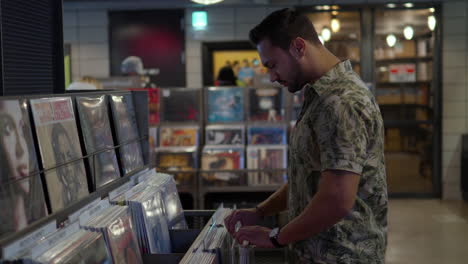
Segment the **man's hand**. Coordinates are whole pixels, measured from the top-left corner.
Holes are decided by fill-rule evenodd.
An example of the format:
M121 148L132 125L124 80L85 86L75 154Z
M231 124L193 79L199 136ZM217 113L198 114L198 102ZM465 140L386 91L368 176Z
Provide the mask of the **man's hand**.
M269 236L271 229L265 227L259 226L246 226L241 228L240 228L238 232L234 234L234 238L237 240L240 245L242 245L244 241L248 241L250 245L253 245L260 248L275 248L271 241Z
M224 220L226 228L231 235L234 235L235 231L235 226L238 221L240 222L242 226L246 227L247 226L252 226L258 224L258 222L262 219L258 211L254 208L250 209L246 209L236 210L227 217Z

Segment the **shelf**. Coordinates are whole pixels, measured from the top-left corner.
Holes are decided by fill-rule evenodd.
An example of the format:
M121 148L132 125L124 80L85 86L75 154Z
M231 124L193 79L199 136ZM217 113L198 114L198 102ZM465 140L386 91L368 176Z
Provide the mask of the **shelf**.
M394 63L412 63L425 62L429 62L433 60L432 55L431 57L427 56L425 57L414 57L402 58L384 59L376 60L376 65L380 65Z
M279 189L282 185L258 185L256 186L223 186L221 187L215 186L200 187L202 193L215 193L236 192L274 192Z
M426 105L420 104L407 104L401 103L403 104L379 104L379 107L384 108L423 108L427 110L433 110L433 108Z
M381 86L392 86L392 88L396 86L398 87L405 86L416 86L430 84L428 85L432 84L432 80L428 81L424 81L410 82L377 82L377 89L382 88L387 88L385 87L378 87Z
M413 127L421 125L434 125L434 122L432 121L427 121L409 120L384 120L384 126L387 127Z

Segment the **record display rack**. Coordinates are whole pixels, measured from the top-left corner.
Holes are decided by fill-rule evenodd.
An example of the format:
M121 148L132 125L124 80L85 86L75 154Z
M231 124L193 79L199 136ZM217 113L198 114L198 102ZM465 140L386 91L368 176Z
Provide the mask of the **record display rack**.
M41 164L38 171L31 173L26 177L40 177L46 172L54 170L78 162L93 159L92 165L97 163L94 160L97 155L104 152L112 150L117 150L123 146L137 142L140 142L143 154L144 165L101 187L94 191L94 187L89 189L92 191L85 197L74 202L67 206L32 223L23 229L14 233L6 234L0 238L0 249L31 232L54 221L57 223L57 227L63 226L66 222L69 215L98 198L104 198L111 191L129 181L133 175L147 168L149 160L148 152L149 148L148 141L148 111L147 96L146 92L131 92L135 107L137 123L139 130L138 138L126 141L109 148L102 149L62 163L44 169ZM121 95L130 93L123 91L100 91L98 92L77 92L62 94L49 94L25 96L5 96L0 98L3 100L17 100L62 97L70 97L74 101L77 96L108 95ZM97 175L94 173L90 173L92 169L89 167L92 162L84 162L86 169L88 175ZM93 185L88 181L87 188ZM75 107L74 111L76 111L76 105L73 103ZM81 141L74 144L81 144ZM93 171L97 168L94 166Z

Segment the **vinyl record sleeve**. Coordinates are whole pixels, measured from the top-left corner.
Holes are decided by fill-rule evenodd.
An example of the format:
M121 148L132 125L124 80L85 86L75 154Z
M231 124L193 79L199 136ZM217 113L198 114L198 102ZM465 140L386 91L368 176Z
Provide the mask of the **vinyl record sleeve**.
M106 149L111 149L104 152L99 153L88 159L90 165L93 182L96 189L120 178L120 173L115 150L113 148L114 144L109 117L107 98L104 94L99 96L81 96L76 98L82 132L84 139L86 154L89 154Z
M177 184L182 185L188 185L192 186L195 182L194 172L189 172L185 173L182 171L188 171L193 170L197 168L196 151L187 151L182 148L174 149L169 149L159 148L156 153L156 166L158 171L174 171L174 176Z
M111 103L113 115L114 126L116 131L118 145L125 144L119 148L119 153L124 175L144 166L141 145L140 141L136 141L139 137L138 128L131 94L127 94L123 95L111 95ZM134 142L129 143L130 141Z
M139 250L134 231L132 223L131 218L127 211L125 211L113 219L111 223L107 226L106 230L109 240L109 247L110 247L113 259L113 263L118 264L131 264L142 263L142 258Z
M231 170L235 171L244 168L244 148L238 147L237 148L231 147L214 147L206 146L203 151L201 160L201 164L202 170ZM242 178L240 173L230 172L214 172L212 173L201 173L205 183L209 184L220 185L242 185Z
M199 128L194 126L189 127L183 126L178 127L174 126L161 126L160 129L160 140L159 147L187 147L198 146L198 140Z
M2 215L0 218L0 236L18 231L24 228L31 223L47 215L47 211L40 174L36 174L39 170L36 152L35 150L28 111L28 105L26 100L0 100L0 208L2 208Z
M56 258L50 262L52 263L77 264L87 263L106 264L111 263L112 260L107 250L104 238L101 233L92 233L88 232L87 237L84 237L77 241L75 245L65 251Z
M183 88L174 88L170 89L162 89L161 92L162 97L162 102L161 121L172 122L178 122L193 121L195 122L200 120L200 107L201 89Z
M81 150L77 127L71 99L68 97L57 97L51 98L35 99L30 101L43 164L44 169L53 168L57 166L83 157ZM45 176L52 212L55 212L88 195L88 185L83 160L79 160L67 165L45 172Z
M280 171L265 172L261 172L261 169L283 169L287 168L287 145L279 145L275 146L247 146L247 169L259 169L259 172L249 172L248 179L248 185L268 185L272 184L277 185L282 184L286 182L286 174Z
M287 129L286 124L282 126L252 126L248 127L248 143L251 145L261 145L282 144L286 144L287 133Z
M225 126L220 125L218 126L216 125L206 126L205 133L206 138L204 143L207 145L244 145L245 143L244 130L244 126L235 126L223 125Z
M208 122L240 122L244 121L244 88L240 87L231 87L227 88L215 87L209 87L207 93L207 116Z
M265 88L261 89L249 88L249 121L270 121L272 122L284 120L284 109L283 88L275 88Z

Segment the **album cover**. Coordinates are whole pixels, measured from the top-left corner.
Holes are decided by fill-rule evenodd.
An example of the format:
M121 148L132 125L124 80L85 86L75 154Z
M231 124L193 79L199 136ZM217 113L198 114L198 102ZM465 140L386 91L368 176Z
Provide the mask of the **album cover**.
M82 155L75 117L72 104L71 98L67 97L57 97L53 98L34 99L30 101L43 165L44 169L56 168L45 172L46 183L52 210L53 213L71 204L88 195L88 187L86 175ZM71 161L75 161L67 165L59 166Z
M244 126L230 126L226 125L220 126L213 125L211 126L207 126L205 130L206 135L205 144L208 145L245 145L244 134Z
M249 91L249 121L279 121L283 120L284 113L284 109L283 88L275 88L264 88L260 89L250 88Z
M160 128L160 140L159 147L190 147L198 145L198 131L199 131L198 127L171 127L168 126Z
M89 154L108 149L107 151L101 152L89 158L88 161L90 165L94 188L97 189L119 178L120 178L119 166L117 160L116 154L113 148L114 144L109 117L107 98L104 94L99 96L81 96L76 98L81 128L84 139L86 154Z
M166 212L160 192L154 192L150 195L142 202L143 212L145 218L146 232L149 239L150 245L151 253L156 254L167 253L171 253L171 244L170 239L169 230L166 217Z
M92 236L91 241L86 241L76 245L72 249L67 252L65 252L55 260L49 263L79 264L86 263L107 264L111 263L112 260L107 250L105 241L101 233L91 233L87 236Z
M231 170L235 171L244 168L244 148L215 147L205 147L202 154L201 162L202 170L206 171L211 170ZM207 173L203 172L202 176L206 184L221 185L242 185L242 178L240 173L232 172L219 172Z
M208 122L240 122L244 121L244 88L240 87L232 87L226 88L214 87L210 87L208 89L207 102L208 100L207 109L207 116Z
M36 174L39 170L33 139L28 111L28 105L26 100L0 100L0 162L1 166L0 171L0 208L2 208L2 217L0 217L0 236L7 234L16 232L24 228L33 222L47 215L46 206L40 174Z
M119 145L124 144L118 150L123 168L124 175L128 174L136 169L140 168L144 165L140 141L138 141L139 137L138 128L131 94L127 94L123 95L111 95L111 102L114 124L115 130L116 128L117 141Z
M247 146L247 168L250 169L259 170L259 172L248 172L248 185L267 185L272 184L277 185L282 184L286 182L286 175L282 170L274 171L275 169L283 169L287 168L287 148L284 144L283 146L279 145L280 146ZM273 171L264 171L260 171L263 169L268 169Z
M156 165L157 171L162 171L167 172L173 174L178 185L188 185L193 186L195 182L194 172L189 172L185 173L182 171L189 171L193 170L197 168L196 155L196 151L188 151L180 148L178 149L158 149L156 153Z
M142 259L136 238L130 216L127 211L125 211L114 219L111 224L107 228L107 234L109 241L109 246L113 259L113 263L117 264L142 263Z
M160 120L160 89L156 88L150 88L149 90L148 88L149 100L149 124L151 125L155 125L159 124Z
M248 128L248 143L251 145L261 145L282 144L286 144L286 137L287 131L286 126L252 126Z
M200 103L201 89L183 88L174 88L170 89L161 89L162 96L162 100L161 121L175 122L196 121L200 121Z

